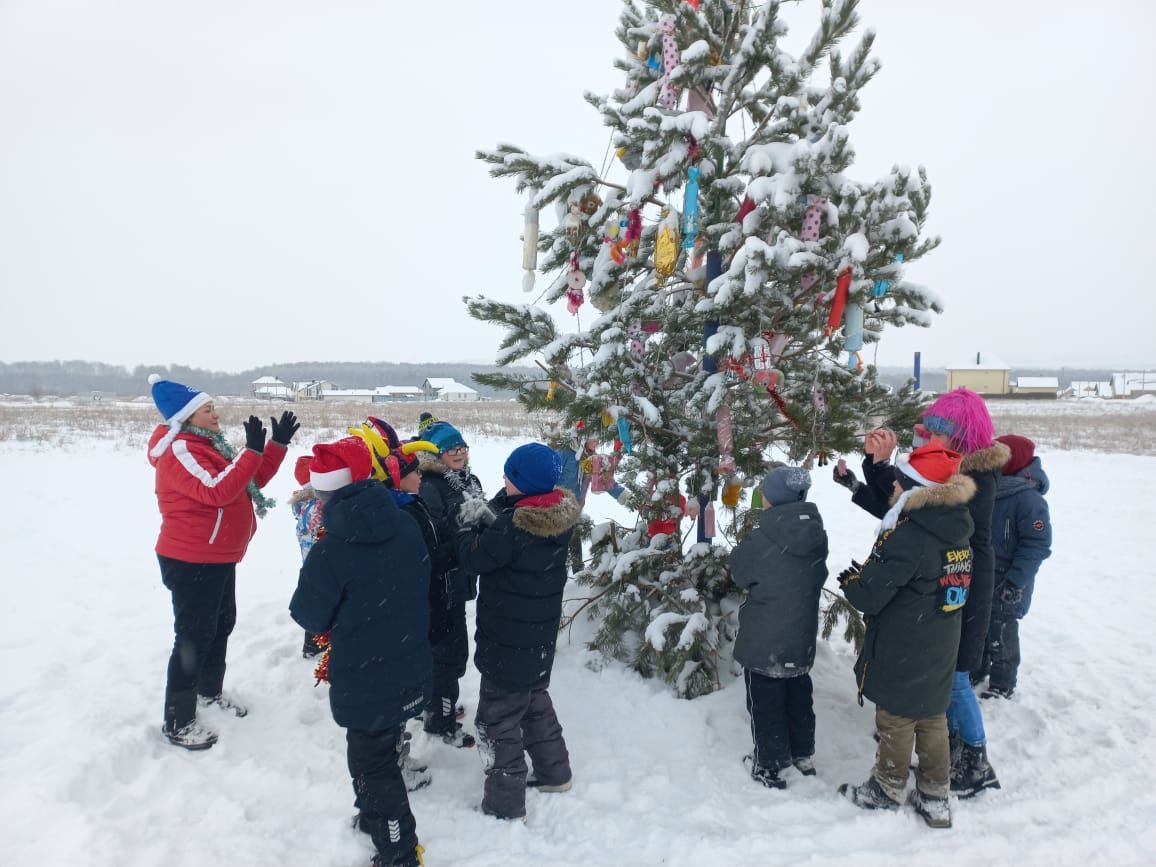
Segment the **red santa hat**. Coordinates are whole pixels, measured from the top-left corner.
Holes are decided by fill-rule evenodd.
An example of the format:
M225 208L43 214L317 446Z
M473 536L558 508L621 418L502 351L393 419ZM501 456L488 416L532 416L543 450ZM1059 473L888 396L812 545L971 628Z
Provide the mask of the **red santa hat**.
M304 486L310 484L310 466L313 460L312 455L302 455L297 458L294 467L294 477L298 484Z
M324 492L337 490L355 482L370 478L373 468L368 446L362 439L355 437L347 437L334 443L318 444L313 447L313 457L309 470L310 483L315 490Z
M909 455L901 456L896 463L896 468L902 476L899 480L901 485L906 488L911 487L910 482L926 487L931 487L944 484L952 476L959 472L961 457L959 453L948 448L938 441L934 440L913 450Z

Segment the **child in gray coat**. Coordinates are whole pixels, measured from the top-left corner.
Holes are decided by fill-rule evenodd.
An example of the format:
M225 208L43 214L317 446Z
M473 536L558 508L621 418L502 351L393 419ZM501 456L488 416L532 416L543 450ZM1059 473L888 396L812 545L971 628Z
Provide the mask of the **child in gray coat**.
M820 594L827 575L828 538L816 506L804 500L811 483L810 474L803 468L780 466L771 470L759 486L765 506L758 523L729 555L733 581L749 593L739 615L739 631L733 658L742 663L755 752L747 757L752 778L770 788L786 788L779 772L793 764L803 775L813 775L815 724L812 681L809 673L815 658Z

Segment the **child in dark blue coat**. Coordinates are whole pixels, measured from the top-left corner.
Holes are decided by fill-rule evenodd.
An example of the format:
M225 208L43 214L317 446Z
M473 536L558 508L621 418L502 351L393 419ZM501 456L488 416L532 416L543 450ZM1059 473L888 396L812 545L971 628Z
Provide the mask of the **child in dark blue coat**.
M387 489L371 477L372 465L368 448L363 440L352 437L330 444L315 445L310 482L324 504L325 532L310 549L289 608L292 618L310 633L330 632L329 680L331 709L336 723L347 730L347 757L354 788L359 828L370 835L377 850L373 867L419 865L421 852L398 757L405 723L427 706L431 693L432 659L428 635L430 558L417 523L401 511Z
M815 719L810 671L815 658L820 594L827 575L828 537L815 504L804 501L812 480L804 468L780 466L771 470L759 486L766 507L757 524L729 554L733 582L749 592L740 612L734 657L743 667L754 745L750 768L752 778L770 788L784 788L786 783L778 773L793 764L804 775L814 775Z
M479 597L477 602L475 663L482 676L476 720L479 744L487 763L482 812L503 819L524 819L527 786L542 792L564 792L571 788L571 770L565 741L548 691L567 576L566 561L568 540L582 512L572 493L558 486L561 467L557 454L544 444L532 443L516 448L504 464L505 488L487 504L468 500L460 509L462 527L458 540L458 563L466 572L479 574ZM527 752L533 762L534 777L528 779Z
M1048 506L1044 497L1049 489L1049 481L1034 450L1036 445L1027 437L1006 434L996 439L1011 449L1011 457L1004 467L1002 477L998 480L992 523L995 558L995 589L985 655L983 672L990 675L988 689L981 694L982 698L1010 698L1016 687L1020 657L1019 622L1029 610L1039 565L1051 555L1052 529Z

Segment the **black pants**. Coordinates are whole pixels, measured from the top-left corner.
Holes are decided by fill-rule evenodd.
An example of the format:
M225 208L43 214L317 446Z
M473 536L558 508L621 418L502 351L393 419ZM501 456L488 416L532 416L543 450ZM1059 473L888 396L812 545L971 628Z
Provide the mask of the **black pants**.
M221 694L226 665L227 642L236 622L235 564L193 564L158 555L163 583L172 593L175 641L168 665L164 714L165 727L171 730L178 729L195 720L197 695L215 697Z
M452 732L456 725L456 708L460 692L459 680L465 674L468 658L468 636L464 601L455 603L447 608L443 597L438 605L431 605L431 620L429 634L433 659L433 694L426 717L425 729L432 733Z
M1019 621L1013 614L1000 612L993 608L986 647L986 657L990 664L989 674L991 687L1009 690L1016 688L1019 667L1021 659L1019 635Z
M509 690L496 685L483 675L481 679L479 702L475 721L482 753L487 765L482 806L484 812L507 818L525 816L525 794L528 769L524 754L529 753L537 779L547 785L559 785L572 779L569 757L562 731L548 692L549 678L523 690Z
M754 765L774 770L788 767L793 759L809 757L814 754L816 718L813 709L813 686L810 674L787 678L768 677L749 670L744 670L747 698L747 708L750 715L754 745Z
M416 822L410 808L408 797L398 760L398 743L404 730L401 725L379 731L347 729L347 759L355 796L355 806L359 813L359 828L370 836L383 861L391 864L413 854L417 845Z

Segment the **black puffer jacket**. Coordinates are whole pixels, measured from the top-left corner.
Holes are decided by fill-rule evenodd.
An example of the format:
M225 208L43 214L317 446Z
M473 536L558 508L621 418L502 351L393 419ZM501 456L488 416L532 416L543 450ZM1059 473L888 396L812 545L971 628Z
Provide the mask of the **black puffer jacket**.
M808 673L814 663L820 594L827 575L828 538L816 506L808 502L798 502L763 510L759 515L759 523L730 553L731 576L737 585L749 591L739 615L739 631L734 650L734 659L746 668L769 677L794 677Z
M964 613L956 670L970 672L980 669L988 633L994 588L995 558L992 537L992 518L998 484L1004 465L1010 457L1010 448L997 441L990 447L964 456L961 463L961 471L975 482L977 491L967 505L975 528L970 539L974 559L971 584Z
M456 569L456 554L453 534L448 531L443 524L435 519L420 495L391 492L402 511L410 515L418 525L430 556L431 572L429 587L429 599L431 607L449 608L452 597L452 574Z
M480 481L468 471L459 475L450 470L438 459L425 452L419 452L423 476L419 493L430 514L438 525L439 536L453 540L458 529L457 513L465 497L485 497ZM476 597L476 575L457 567L455 552L453 562L441 576L444 588L436 586L430 591L444 594L441 605L448 608L453 604L467 601Z
M428 589L430 557L414 519L402 513L382 483L369 479L338 490L324 506L325 534L313 545L301 569L299 582L290 604L291 617L309 633L331 632L331 652L329 664L330 702L335 721L341 726L356 729L379 730L403 723L424 708L431 696L432 658L428 636L429 622Z
M855 669L860 694L892 714L919 719L945 712L950 701L962 617L961 610L973 565L968 541L974 528L966 505L976 491L975 482L960 473L941 486L914 489L905 503L895 529L881 533L861 571L844 585L845 598L866 615L866 636Z
M524 689L548 677L552 668L562 605L563 591L567 578L566 560L569 537L582 512L571 492L557 487L551 493L533 496L511 496L501 492L489 502L496 518L488 526L472 525L462 528L458 538L458 563L463 569L479 575L479 595L477 600L475 665L483 675L505 689Z

